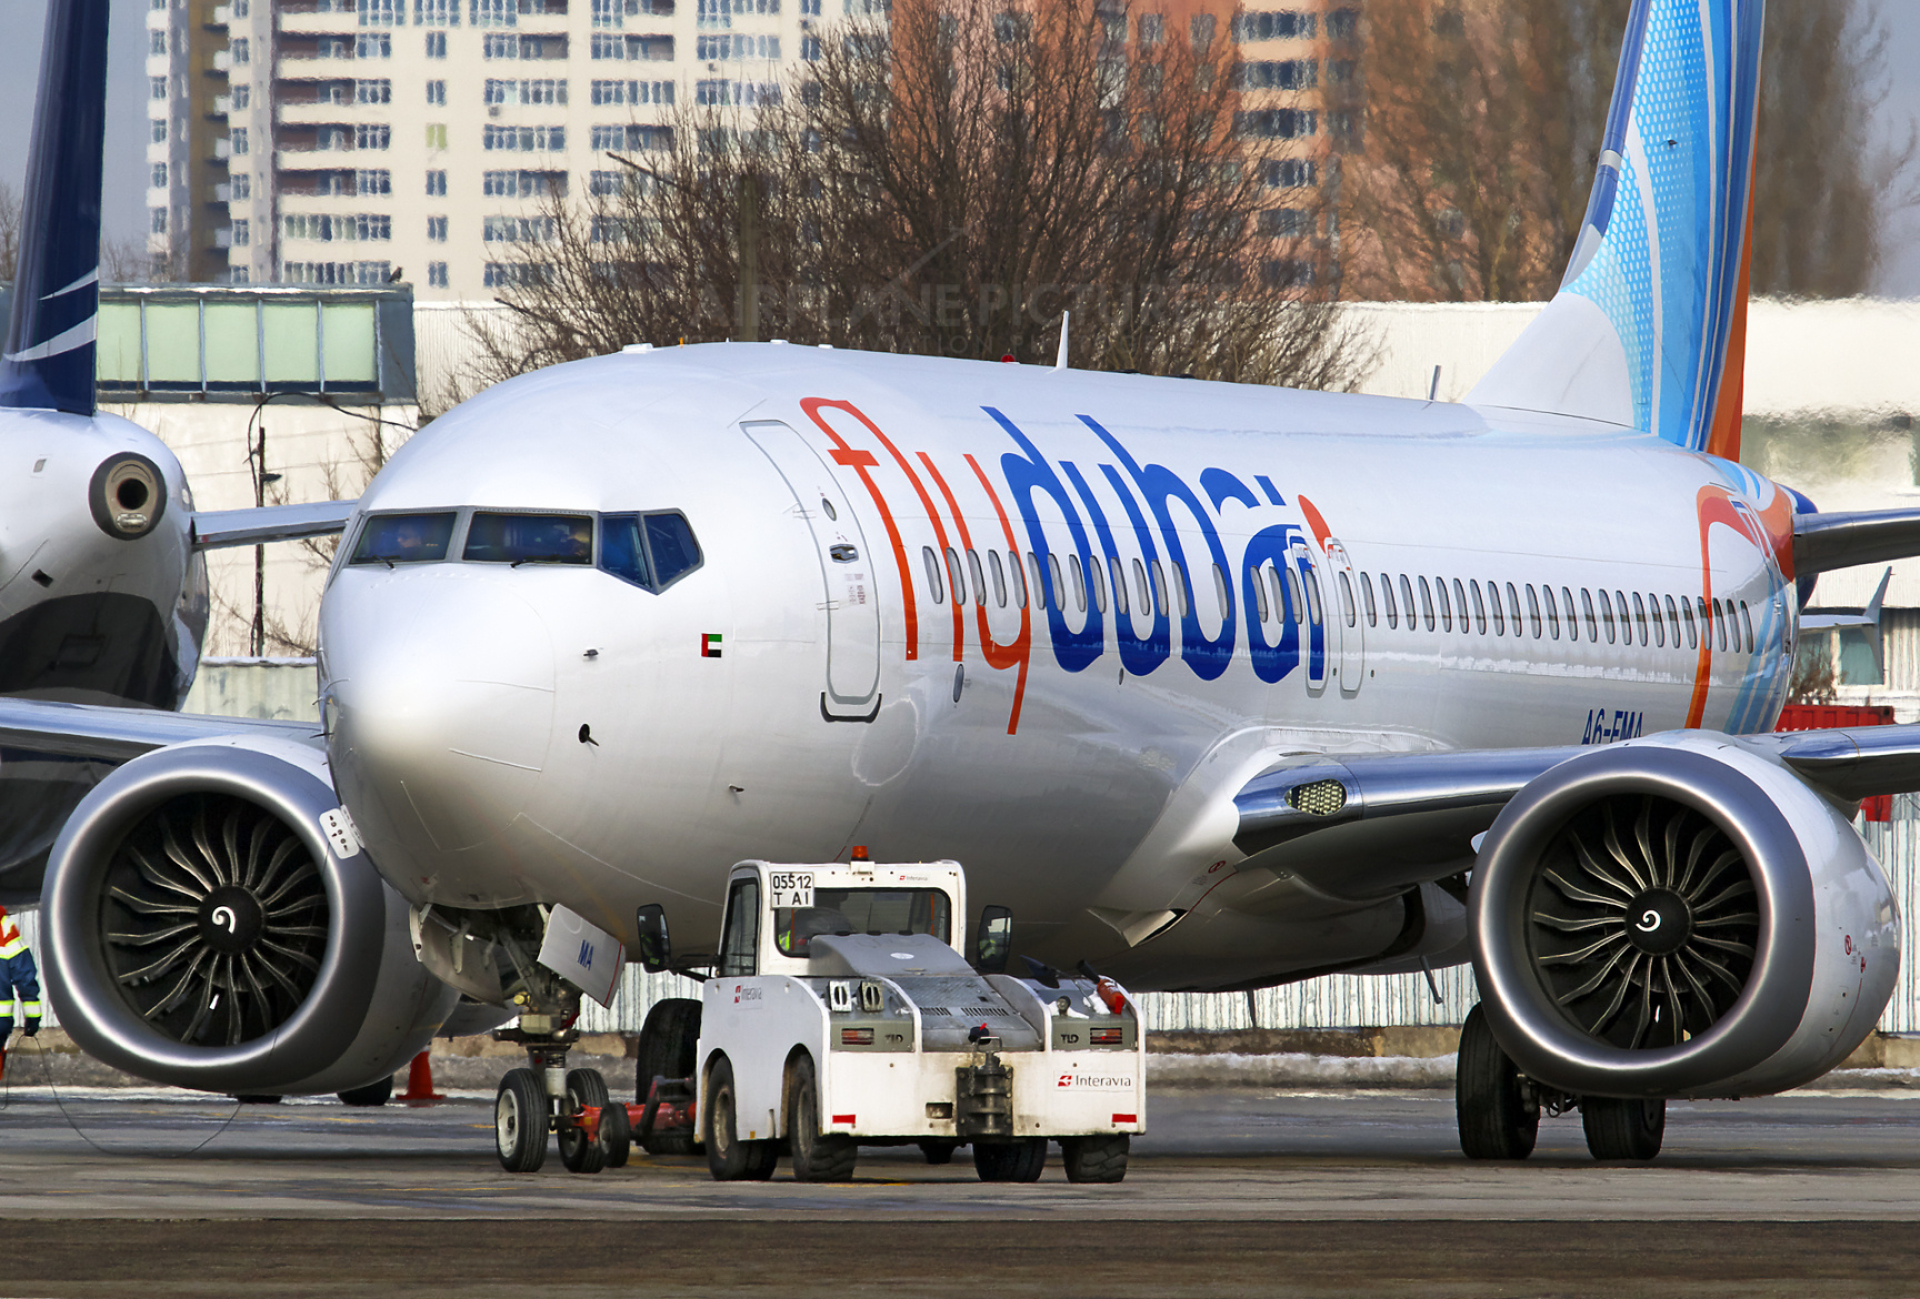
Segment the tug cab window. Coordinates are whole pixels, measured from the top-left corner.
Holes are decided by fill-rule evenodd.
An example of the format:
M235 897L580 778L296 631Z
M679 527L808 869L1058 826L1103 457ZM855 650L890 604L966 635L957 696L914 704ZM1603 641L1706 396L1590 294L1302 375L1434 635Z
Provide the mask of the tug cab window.
M945 891L928 888L822 888L815 891L815 906L803 908L774 908L775 944L784 955L809 958L811 938L821 934L929 934L943 942L951 942L951 902Z
M377 563L394 564L445 560L456 517L454 511L442 512L375 515L369 518L362 530L350 562L355 565Z
M757 973L758 880L749 878L734 881L730 890L717 972L722 977L752 976Z
M677 513L613 514L602 516L599 568L621 579L653 591L661 591L701 564L700 549L684 516Z
M593 518L581 515L476 512L469 526L463 556L468 562L543 563L591 565L593 557Z

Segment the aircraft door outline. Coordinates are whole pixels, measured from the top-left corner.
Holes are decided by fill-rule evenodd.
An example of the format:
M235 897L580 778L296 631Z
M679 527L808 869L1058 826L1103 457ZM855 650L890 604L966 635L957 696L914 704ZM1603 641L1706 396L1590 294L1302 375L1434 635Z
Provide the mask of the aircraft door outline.
M793 427L779 420L743 421L741 430L767 456L793 493L797 513L809 528L821 574L824 609L828 623L826 680L820 708L826 720L870 722L877 716L880 657L880 613L874 563L860 522L837 479L818 454Z
M1330 536L1324 546L1332 579L1325 594L1327 620L1334 625L1339 640L1338 677L1342 694L1350 698L1360 692L1365 672L1365 611L1362 605L1362 593L1358 588L1359 578L1343 545Z

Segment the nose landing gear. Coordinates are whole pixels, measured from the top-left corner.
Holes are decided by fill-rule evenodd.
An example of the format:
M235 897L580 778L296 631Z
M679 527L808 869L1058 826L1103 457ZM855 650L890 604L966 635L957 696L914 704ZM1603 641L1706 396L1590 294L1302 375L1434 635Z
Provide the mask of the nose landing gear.
M570 1029L544 1033L529 1032L526 1022L547 1017L526 1015L519 1027L497 1031L496 1040L519 1042L527 1051L530 1066L510 1070L497 1089L495 1110L496 1154L507 1172L534 1172L544 1165L550 1133L557 1135L562 1163L570 1172L588 1174L627 1164L631 1146L631 1121L627 1106L610 1104L606 1080L596 1069L566 1069L567 1054L579 1035Z

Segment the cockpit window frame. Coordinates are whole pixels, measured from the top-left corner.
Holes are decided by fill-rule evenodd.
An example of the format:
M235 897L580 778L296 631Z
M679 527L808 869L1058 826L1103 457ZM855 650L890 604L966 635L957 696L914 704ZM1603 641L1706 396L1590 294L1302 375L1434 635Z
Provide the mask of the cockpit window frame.
M635 588L659 595L706 566L706 550L686 511L676 508L645 508L602 510L561 507L468 505L412 506L361 512L337 549L327 581L329 587L347 568L387 568L375 561L354 565L352 557L371 522L393 515L455 514L444 558L408 562L404 567L419 568L442 564L475 564L490 567L504 566L501 561L467 560L465 553L472 520L476 514L558 515L591 517L593 524L592 558L588 563L526 563L519 567L575 571L588 568ZM637 518L651 578L649 583L637 583L605 567L605 530L608 519ZM652 576L659 572L645 524L648 517L675 515L683 522L696 554L695 561L665 583Z

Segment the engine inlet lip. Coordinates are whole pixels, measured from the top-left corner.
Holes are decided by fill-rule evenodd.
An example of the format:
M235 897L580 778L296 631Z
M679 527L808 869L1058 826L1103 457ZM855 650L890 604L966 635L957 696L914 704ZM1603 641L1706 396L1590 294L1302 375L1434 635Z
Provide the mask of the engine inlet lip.
M1579 756L1547 772L1510 801L1489 833L1472 882L1474 965L1496 1036L1525 1074L1579 1094L1674 1095L1704 1089L1758 1065L1788 1042L1799 1022L1813 985L1812 871L1786 817L1763 788L1731 762L1673 746L1636 744ZM1685 805L1715 823L1741 853L1755 884L1761 924L1751 974L1733 1006L1709 1030L1679 1045L1633 1051L1596 1041L1569 1022L1528 958L1527 901L1536 866L1552 842L1579 812L1603 797L1621 794L1655 795Z
M349 1047L364 1011L371 1004L380 962L385 899L374 871L343 871L317 821L339 801L318 777L276 756L219 744L186 744L149 753L123 766L84 799L57 840L51 855L42 913L48 956L46 975L71 1033L85 1050L108 1063L153 1075L156 1069L175 1085L211 1090L266 1089L311 1075L332 1062ZM97 914L109 861L134 824L146 813L180 795L223 793L247 800L282 820L305 843L322 878L333 919L312 994L277 1031L230 1047L189 1047L150 1027L115 991ZM298 777L270 783L267 775Z
M150 534L161 522L168 504L167 480L157 464L146 456L131 451L108 456L95 470L90 481L88 494L90 510L97 526L108 536L118 540L136 540Z

